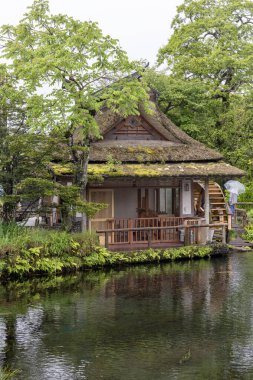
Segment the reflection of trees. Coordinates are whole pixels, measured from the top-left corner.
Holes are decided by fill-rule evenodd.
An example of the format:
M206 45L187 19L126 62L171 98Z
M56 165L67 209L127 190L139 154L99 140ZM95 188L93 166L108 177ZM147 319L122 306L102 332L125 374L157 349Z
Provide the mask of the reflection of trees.
M87 366L88 373L110 373L111 378L115 377L115 367L124 366L130 363L135 369L142 363L152 363L152 371L158 371L166 355L166 366L173 367L189 347L196 357L210 361L210 355L206 350L206 340L201 341L201 335L208 336L213 350L218 348L217 336L212 337L208 331L210 327L209 319L214 318L217 308L215 297L216 288L211 285L215 275L222 290L219 296L219 301L226 298L228 285L226 270L226 262L220 261L222 268L217 276L216 276L216 262L198 262L181 265L165 265L150 268L150 273L147 268L132 268L109 277L104 287L98 287L82 294L84 298L72 299L69 309L59 313L61 319L57 325L62 327L67 334L71 334L71 338L75 344L70 344L65 349L77 366L84 356L93 363ZM55 335L60 330L56 330L51 320L53 334L46 337L46 345L52 347L53 343L52 335L56 339L55 343L54 354L60 354L59 348L62 344L61 335ZM163 353L157 362L157 351L153 347L153 342L163 341ZM129 347L128 351L124 353L124 361L121 354L122 347ZM199 340L197 348L192 347L192 341ZM52 309L49 315L54 315ZM114 360L113 367L110 360ZM197 327L199 323L202 330Z
M235 367L249 356L250 343L252 343L252 297L249 293L253 280L251 275L253 268L240 264L235 255L228 259L222 259L136 267L122 270L96 273L92 272L56 281L55 286L51 282L31 285L26 284L26 292L20 288L15 296L14 287L9 293L13 297L5 302L16 307L9 334L10 351L7 359L8 363L13 363L13 357L19 355L19 360L15 359L17 366L28 368L29 358L35 363L29 371L37 380L44 379L45 372L49 379L51 371L56 371L56 378L77 379L85 375L92 380L101 377L120 380L123 372L122 378L155 379L180 378L192 368L198 369L195 379L208 378L210 371L218 378L227 378L237 373ZM180 359L190 351L189 364L179 365ZM20 304L14 301L24 299L22 313L18 311ZM27 308L27 303L34 305ZM0 309L4 307L4 301Z
M42 378L46 372L48 372L50 366L48 362L43 365L38 358L40 351L43 346L43 338L41 334L44 328L51 320L51 316L42 308L38 306L38 302L42 296L45 302L52 295L57 297L58 292L68 292L72 295L73 292L78 291L86 285L86 281L81 281L82 274L76 276L58 277L20 282L10 282L4 286L0 287L0 316L2 316L0 323L0 339L2 344L0 344L0 365L8 367L18 368L21 367L26 368L26 372L32 374L32 368L38 363L43 367ZM51 364L54 369L58 368L59 379L71 379L67 375L68 364L56 357ZM88 287L91 288L95 286L98 281L98 276L94 277L94 273L89 276ZM60 366L65 367L62 374ZM30 303L35 303L34 307L29 306ZM36 378L36 372L31 378ZM56 309L60 310L55 302ZM23 380L23 376L21 372L20 376ZM59 362L57 368L56 362Z
M6 325L5 332L5 348L4 353L2 359L3 363L3 367L4 366L8 367L8 365L11 361L15 353L16 345L16 336L15 331L16 321L15 316L11 315L9 315L5 320L5 327Z

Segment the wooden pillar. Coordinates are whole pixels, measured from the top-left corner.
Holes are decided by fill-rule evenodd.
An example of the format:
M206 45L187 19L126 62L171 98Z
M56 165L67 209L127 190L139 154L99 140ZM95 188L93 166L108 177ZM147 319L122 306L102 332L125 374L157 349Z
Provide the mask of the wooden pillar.
M152 230L148 230L148 248L151 248L151 243L152 239L151 235L152 237Z
M109 239L108 232L105 232L105 248L108 248L109 246Z
M128 243L131 245L133 242L133 230L129 230L128 233ZM128 228L131 229L133 228L133 221L130 217L128 220Z
M210 207L209 200L209 180L207 177L205 180L205 218L206 224L209 224L210 223L209 218Z
M222 244L226 244L226 228L224 224L222 227Z
M232 216L229 212L228 215L228 230L232 230Z
M185 220L183 224L184 226L184 245L187 246L190 244L189 241L189 230L187 222L187 220Z

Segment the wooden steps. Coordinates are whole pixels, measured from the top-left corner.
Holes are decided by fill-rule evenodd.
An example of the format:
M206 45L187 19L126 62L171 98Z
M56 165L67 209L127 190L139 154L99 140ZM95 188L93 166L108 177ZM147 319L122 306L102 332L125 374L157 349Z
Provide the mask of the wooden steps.
M225 198L222 190L220 186L216 182L210 181L209 184L209 209L210 215L209 220L210 224L222 224L226 223L227 224L229 220L227 210L227 206ZM195 187L193 192L194 200L194 209L198 211L197 215L203 217L205 216L204 211L205 205L200 205L203 201L203 195L204 183L199 182ZM222 242L222 227L215 227L214 232L213 241Z
M210 215L210 223L217 224L222 223L226 223L228 222L228 218L226 202L224 195L219 185L215 182L209 182L209 193ZM222 229L218 227L216 227L214 233L213 240L218 242L222 241Z

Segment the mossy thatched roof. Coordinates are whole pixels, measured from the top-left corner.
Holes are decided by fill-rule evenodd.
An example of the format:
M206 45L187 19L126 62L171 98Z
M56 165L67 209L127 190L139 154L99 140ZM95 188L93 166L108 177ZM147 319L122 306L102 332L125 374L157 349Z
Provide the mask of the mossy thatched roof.
M111 158L125 162L174 162L197 161L217 161L222 159L222 155L214 150L195 140L189 136L179 128L156 107L153 107L153 114L147 114L140 106L140 117L144 118L148 124L152 126L153 128L165 140L107 140L106 135L109 131L121 122L123 118L107 109L97 115L96 118L101 130L101 134L105 136L104 140L92 144L90 156L90 160L94 162L106 162L109 154Z
M200 177L240 177L245 174L243 171L224 162L207 163L199 163L193 162L189 163L173 164L132 164L117 165L101 164L89 164L88 169L88 175L107 177L150 177L148 178L161 177Z
M193 144L179 143L168 141L147 140L127 141L123 140L119 141L103 141L92 144L90 154L90 160L94 162L107 162L108 157L125 162L174 162L197 161L216 161L221 159L222 157L219 153L209 148L202 144Z
M114 140L105 135L110 131L124 119L120 116L114 113L109 110L105 110L96 116L97 121L100 126L101 132L105 138L101 141L92 143L90 151L90 162L88 166L88 173L91 180L99 182L101 178L142 177L156 178L159 177L193 177L197 178L218 177L228 178L235 177L239 177L245 174L243 171L221 161L222 155L193 139L180 129L173 124L164 114L155 107L151 115L146 113L140 107L140 118L144 118L147 123L161 136L161 140L154 139L154 140ZM54 164L53 169L56 175L70 176L73 175L74 169L73 164L66 164L64 165ZM115 163L117 161L123 164Z
M224 162L220 161L221 162L205 163L199 163L193 162L185 163L143 164L114 164L104 163L94 164L90 163L88 166L88 175L96 181L96 179L106 178L112 177L116 178L125 177L147 177L151 178L160 177L212 177L240 177L246 174L243 171ZM52 164L51 167L57 176L72 176L74 171L73 164Z

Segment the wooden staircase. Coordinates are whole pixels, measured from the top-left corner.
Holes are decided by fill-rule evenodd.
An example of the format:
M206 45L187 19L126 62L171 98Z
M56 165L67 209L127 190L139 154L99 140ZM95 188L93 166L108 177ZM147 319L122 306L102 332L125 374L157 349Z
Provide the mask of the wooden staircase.
M228 223L228 217L226 201L222 190L219 185L215 182L210 181L209 184L209 193L210 215L210 223L215 224L224 223ZM222 241L222 229L218 227L216 227L214 232L213 241L217 241L218 242Z

